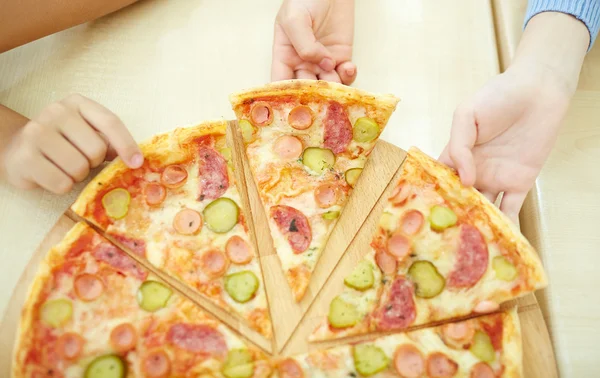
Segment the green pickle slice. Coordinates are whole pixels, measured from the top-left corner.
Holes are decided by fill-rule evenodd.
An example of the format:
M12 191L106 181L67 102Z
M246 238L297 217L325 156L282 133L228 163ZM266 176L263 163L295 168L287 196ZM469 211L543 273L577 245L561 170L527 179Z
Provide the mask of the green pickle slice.
M232 152L231 148L227 147L223 148L219 151L220 153L227 162L231 161L232 157Z
M358 323L361 318L361 314L357 310L355 306L345 301L338 296L334 298L330 304L328 319L330 325L335 328L344 328L353 326Z
M382 349L374 345L367 345L362 344L354 346L353 353L354 365L359 374L363 376L370 376L379 373L388 367L390 360L386 355Z
M243 271L234 273L225 277L225 290L234 300L240 303L245 303L254 297L259 285L258 279L254 273L250 271Z
M354 188L361 174L363 169L361 168L354 168L347 170L345 173L345 179L347 183L348 183L350 187Z
M107 355L96 358L92 361L85 371L84 378L124 378L126 375L126 366L122 359L115 355Z
M204 220L207 225L213 232L220 233L225 233L229 231L238 223L239 209L236 203L231 199L222 197L215 200L208 204L204 210L203 213Z
M455 225L457 221L457 217L455 213L450 209L444 206L436 205L431 210L429 218L432 229L436 231L442 231L447 228L451 227Z
M126 216L131 198L130 193L126 189L122 188L116 188L106 193L102 198L102 205L105 210L107 215L112 218L116 220L120 219Z
M332 168L335 162L335 157L334 153L330 150L316 147L310 147L305 149L303 153L302 160L303 164L311 170L319 174L321 174L328 170Z
M492 265L495 272L497 278L504 281L513 281L518 275L518 271L514 265L507 259L503 256L495 256L492 262Z
M251 123L247 120L239 120L238 125L239 125L244 142L248 142L252 140L255 130Z
M227 359L224 365L223 370L223 374L228 378L248 378L252 376L254 372L254 366L252 362L252 357L250 353L247 349L232 349L228 354Z
M340 214L340 212L338 211L329 211L327 212L322 214L322 218L326 220L333 220L338 218Z
M437 270L435 266L430 261L415 261L410 267L408 271L408 276L415 286L415 295L422 298L432 298L441 293L445 286L445 279Z
M362 260L357 265L351 273L345 278L344 283L348 286L357 290L363 291L372 287L374 283L374 278L373 269L372 265L368 261Z
M141 308L150 312L154 312L165 307L172 294L172 290L159 282L150 280L144 282L140 287L137 294L137 301Z
M380 132L380 128L378 124L372 119L367 117L362 117L357 119L353 128L353 139L360 143L364 143L373 141L378 136Z
M42 306L41 313L41 319L47 324L55 328L64 325L67 321L71 319L72 313L72 304L70 300L64 299L57 299L48 301Z
M487 362L493 362L495 359L495 351L491 342L490 336L483 332L478 330L473 337L473 341L470 348L471 353L482 361Z

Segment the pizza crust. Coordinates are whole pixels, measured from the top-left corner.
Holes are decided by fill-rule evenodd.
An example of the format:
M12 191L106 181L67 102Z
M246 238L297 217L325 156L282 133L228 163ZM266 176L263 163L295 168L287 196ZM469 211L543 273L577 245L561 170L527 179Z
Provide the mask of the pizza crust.
M512 378L519 378L523 377L522 360L523 355L522 344L522 337L520 325L518 314L516 306L503 313L503 339L502 343L503 349L503 362L505 369L503 373L503 377Z

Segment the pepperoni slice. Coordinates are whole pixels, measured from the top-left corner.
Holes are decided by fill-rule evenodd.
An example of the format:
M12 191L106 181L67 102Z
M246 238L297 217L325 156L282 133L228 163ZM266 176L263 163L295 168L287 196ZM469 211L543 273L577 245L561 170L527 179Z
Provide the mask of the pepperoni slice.
M493 301L485 300L483 301L478 303L474 308L474 312L483 314L484 313L489 313L495 311L499 309L499 304Z
M416 310L413 295L413 287L410 281L401 276L395 279L390 290L389 298L380 309L378 315L378 328L381 330L394 330L406 328L413 322L416 317Z
M274 143L273 149L276 154L281 158L287 160L296 159L302 154L303 148L302 142L297 138L293 136L285 135L278 138Z
M266 126L270 124L273 120L273 112L271 107L268 103L264 102L256 102L253 106L250 112L250 117L253 123L257 126Z
M149 183L144 186L143 192L145 199L146 203L150 206L156 206L162 203L166 197L166 191L165 187L161 184L157 183Z
M149 353L143 358L141 366L142 370L146 377L151 378L165 378L169 376L171 371L171 364L170 360L168 356L165 352L161 350L157 350Z
M178 165L170 165L165 168L162 173L160 179L161 182L165 187L173 189L181 186L185 183L188 176L188 173L186 169Z
M462 321L464 322L446 324L442 328L442 332L445 338L455 341L467 341L471 340L474 334L475 330L471 323L468 321Z
M77 358L81 354L85 341L78 333L69 332L62 335L58 338L56 346L56 350L62 358L71 360Z
M93 256L99 260L106 263L122 273L128 273L139 279L144 280L147 278L148 273L141 268L136 261L122 252L112 245L107 243L100 243L93 249Z
M440 352L436 352L429 355L427 362L427 373L433 378L446 378L453 377L456 373L458 369L458 364L442 353Z
M313 121L313 112L308 106L302 105L296 107L289 112L288 117L288 122L290 125L292 127L299 130L304 130L308 128L312 125Z
M220 357L225 357L227 353L228 349L224 336L218 331L210 326L201 324L197 325L182 323L178 323L171 326L165 338L175 346L181 349L194 353L200 353Z
M304 374L302 369L298 363L294 359L288 358L278 363L278 371L281 378L303 378Z
M221 252L215 249L213 249L204 253L201 258L201 264L204 272L213 277L217 277L222 276L225 272L227 268L227 259L225 255Z
M122 245L128 250L132 252L141 257L145 257L145 243L143 240L135 239L125 235L120 234L110 233L110 236L117 242Z
M132 324L128 323L123 323L114 328L111 332L110 337L111 346L116 350L120 352L124 352L129 350L133 348L136 344L137 338L137 334L136 330Z
M199 148L199 200L212 199L218 198L226 192L229 186L229 180L227 170L227 164L225 158L213 148L202 144Z
M425 362L421 352L412 344L406 344L398 347L395 352L394 357L394 366L396 370L402 377L411 378L418 378L423 375L425 368Z
M496 376L492 368L487 364L483 362L480 362L473 367L471 371L470 378L495 378Z
M332 206L337 203L339 194L339 190L337 186L329 183L325 183L316 188L314 192L316 202L319 207L323 208L327 208Z
M379 267L384 274L388 275L395 274L397 267L397 260L389 254L383 251L377 251L375 257L376 262Z
M173 222L173 228L179 233L183 235L193 235L198 233L203 225L203 221L201 215L197 211L190 209L186 208L179 211L175 216Z
M424 222L424 216L420 211L416 210L411 210L406 212L402 218L401 223L401 230L406 234L411 236L417 234L420 230Z
M460 242L457 254L457 261L453 270L448 277L447 282L450 287L461 288L471 287L477 283L485 273L487 271L489 255L486 242L478 229L472 225L464 224L461 229L460 238Z
M253 259L253 255L250 247L248 243L241 237L237 235L233 235L227 242L225 248L227 255L232 262L236 264L246 264Z
M297 254L304 252L310 245L312 238L311 229L308 220L305 215L295 208L283 205L272 206L270 210L270 215L277 225L282 234L286 236L289 244L292 248L294 253Z
M404 259L411 251L411 242L407 237L400 233L394 233L388 240L387 245L387 249L390 254L400 260Z
M329 104L324 122L324 146L330 149L337 154L345 151L352 139L352 127L345 110L340 103L333 101Z
M389 200L392 204L398 206L402 206L406 201L410 195L411 191L411 186L402 180L395 188L390 197Z
M86 301L92 301L99 297L103 293L104 289L104 285L102 281L97 275L84 273L79 275L75 277L73 285L76 294L81 300Z

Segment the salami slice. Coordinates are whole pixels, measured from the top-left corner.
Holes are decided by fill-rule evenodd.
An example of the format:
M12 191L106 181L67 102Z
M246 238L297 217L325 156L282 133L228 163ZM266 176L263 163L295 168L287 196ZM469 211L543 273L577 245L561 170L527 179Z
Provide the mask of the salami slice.
M311 229L308 220L305 215L295 208L283 205L280 205L271 207L270 212L271 217L273 218L279 229L287 238L288 242L296 254L304 252L310 245L312 238Z
M184 350L195 353L202 353L219 357L225 357L227 353L227 345L224 336L217 330L207 325L197 325L182 323L177 323L170 327L166 337L168 341L177 347Z
M337 154L345 151L352 139L352 127L345 110L340 103L333 101L329 104L324 122L324 146L330 149Z
M109 233L109 236L113 238L116 242L120 244L128 250L132 252L141 257L145 257L145 250L146 246L145 241L129 237L125 235L114 233Z
M136 261L122 252L114 246L108 243L101 243L96 246L93 251L93 257L110 265L123 273L129 273L141 280L145 280L148 275L148 273L141 268Z
M226 162L224 158L213 148L202 144L199 148L199 195L198 197L200 201L207 199L216 199L223 195L227 190L229 186L229 181Z
M461 229L460 236L460 242L457 254L457 259L455 267L449 275L447 281L448 286L458 288L466 288L471 287L477 283L485 273L487 271L489 255L486 242L478 229L472 225L464 224Z
M390 291L389 298L378 311L377 317L378 323L378 329L386 331L402 329L408 327L416 319L416 310L413 295L413 287L410 281L403 277L398 277L392 284Z

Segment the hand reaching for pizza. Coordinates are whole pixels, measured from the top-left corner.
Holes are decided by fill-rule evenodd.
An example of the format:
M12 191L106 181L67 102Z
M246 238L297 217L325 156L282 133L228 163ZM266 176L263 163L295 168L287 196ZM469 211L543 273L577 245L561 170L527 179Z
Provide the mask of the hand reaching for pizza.
M454 115L450 139L440 158L442 162L457 169L463 183L469 186L473 185L489 199L494 202L500 192L504 192L500 209L515 221L528 192L532 187L555 142L560 125L567 111L570 99L575 91L581 66L589 43L589 35L584 24L567 15L549 12L534 17L528 25L512 65L502 74L494 78L471 98L457 108Z
M135 141L118 117L104 107L89 99L79 95L73 95L48 106L37 116L16 132L4 150L3 169L8 181L19 188L28 189L39 187L58 194L63 194L71 190L74 183L84 181L91 169L119 155L130 168L137 168L143 164L143 156Z
M271 77L272 81L292 79L315 79L337 82L349 85L355 80L357 72L355 64L351 62L354 25L354 0L285 0L278 13L275 23Z

